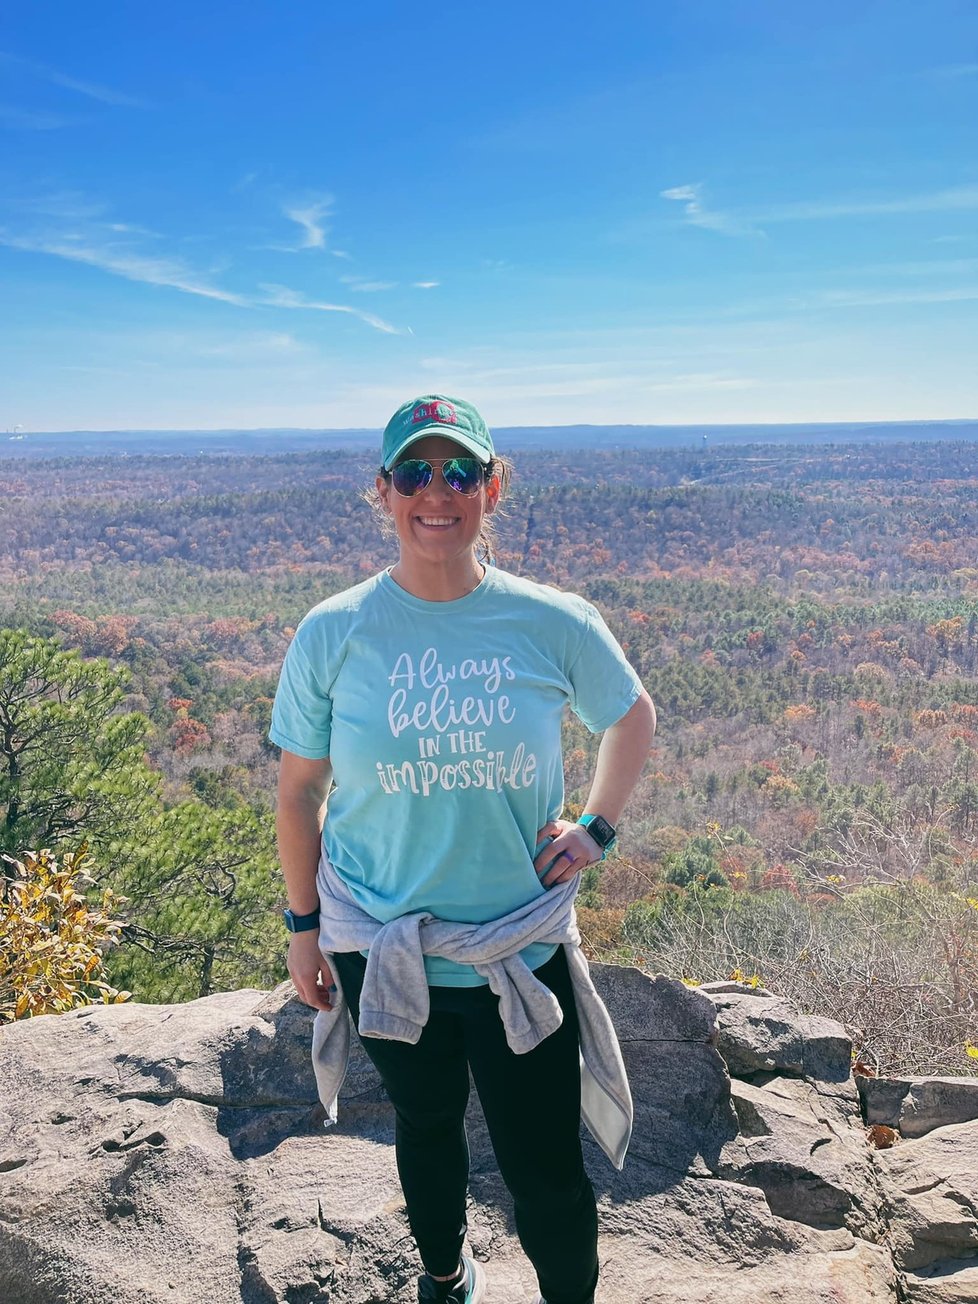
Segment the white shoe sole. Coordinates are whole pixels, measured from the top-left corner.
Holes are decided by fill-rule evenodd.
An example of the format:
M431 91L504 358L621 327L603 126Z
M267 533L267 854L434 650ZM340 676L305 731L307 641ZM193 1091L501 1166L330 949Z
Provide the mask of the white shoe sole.
M472 1290L469 1300L469 1304L482 1304L486 1297L487 1285L487 1276L485 1270L480 1263L468 1256L463 1256L470 1269L472 1284Z

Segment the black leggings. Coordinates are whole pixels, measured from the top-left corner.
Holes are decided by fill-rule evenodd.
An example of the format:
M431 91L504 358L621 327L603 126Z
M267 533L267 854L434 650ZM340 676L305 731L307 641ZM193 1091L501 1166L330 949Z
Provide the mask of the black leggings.
M466 1229L465 1208L469 1156L464 1124L471 1068L500 1171L513 1197L518 1237L537 1274L540 1290L548 1304L591 1304L598 1276L596 1207L592 1187L584 1169L580 1141L580 1066L576 1006L562 946L535 974L556 994L564 1014L562 1026L528 1053L517 1055L508 1048L496 998L488 987L431 987L431 1014L417 1044L369 1037L360 1040L378 1071L396 1111L396 1158L411 1228L426 1270L434 1276L450 1276L457 1267ZM333 957L355 1023L359 1017L359 1000L366 960L356 952Z

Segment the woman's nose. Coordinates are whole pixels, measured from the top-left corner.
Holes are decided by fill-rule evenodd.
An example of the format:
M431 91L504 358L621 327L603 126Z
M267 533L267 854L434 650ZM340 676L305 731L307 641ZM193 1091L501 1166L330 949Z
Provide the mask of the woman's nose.
M450 497L455 493L448 484L444 477L444 468L437 466L432 468L432 477L425 491L429 496Z

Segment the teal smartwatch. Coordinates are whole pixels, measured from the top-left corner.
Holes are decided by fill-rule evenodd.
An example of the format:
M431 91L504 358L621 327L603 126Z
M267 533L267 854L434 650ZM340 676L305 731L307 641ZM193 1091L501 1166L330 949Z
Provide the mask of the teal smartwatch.
M577 822L580 826L584 827L588 834L602 850L602 861L606 856L608 851L614 847L617 837L616 829L601 815L584 813Z
M283 912L283 916L286 927L291 933L296 933L311 930L319 927L320 913L319 909L308 914L298 915L287 907Z

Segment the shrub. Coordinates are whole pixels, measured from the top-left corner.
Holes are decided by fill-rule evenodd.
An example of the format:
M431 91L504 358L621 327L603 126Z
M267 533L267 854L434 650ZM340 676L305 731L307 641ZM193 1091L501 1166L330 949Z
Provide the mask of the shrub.
M928 883L871 884L849 892L840 887L812 902L783 891L744 893L697 885L629 906L622 923L620 937L608 939L608 949L616 959L629 956L644 968L678 977L693 975L702 982L727 978L733 972L764 975L764 984L805 1011L844 1022L859 1057L883 1075L978 1074L977 1025L973 995L978 988L978 898L946 892Z
M2 857L13 869L0 876L0 1023L36 1015L61 1012L97 1002L118 1003L128 1000L132 993L115 989L101 978L104 949L117 943L122 924L110 918L114 908L125 900L104 888L99 907L87 905L83 889L93 881L87 870L89 862L84 845L77 853L65 852L60 863L50 850L25 853L22 861L6 856Z

